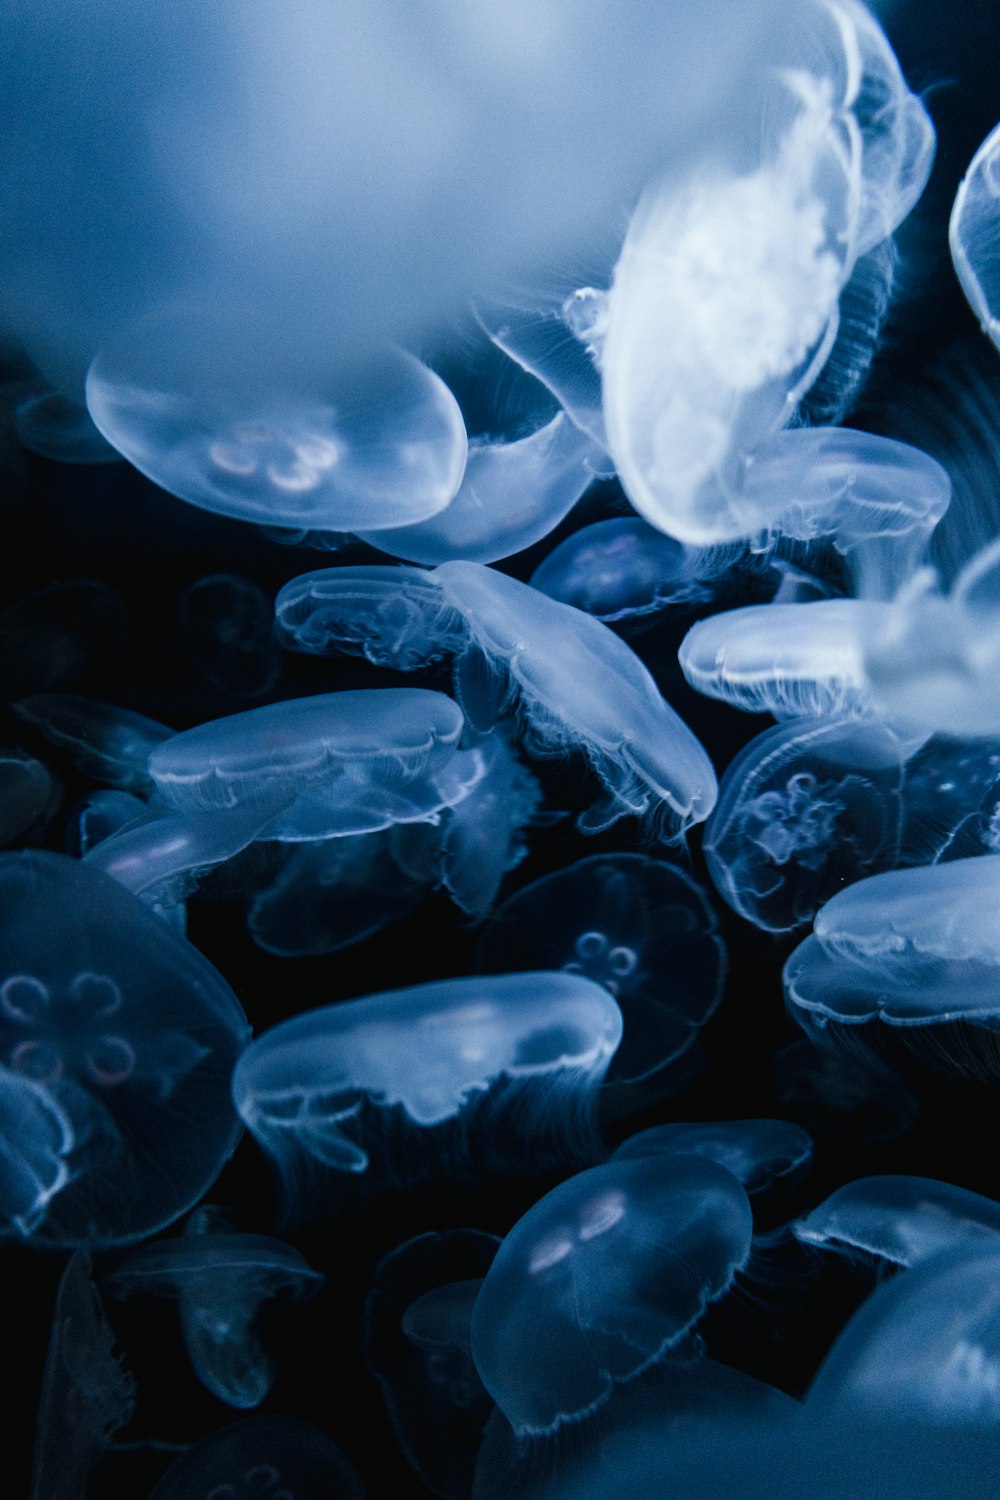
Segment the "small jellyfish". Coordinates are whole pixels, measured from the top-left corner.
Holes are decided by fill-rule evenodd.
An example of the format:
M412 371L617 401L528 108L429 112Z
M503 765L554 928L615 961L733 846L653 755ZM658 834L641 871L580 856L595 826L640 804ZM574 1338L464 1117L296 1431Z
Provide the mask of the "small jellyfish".
M326 372L288 361L289 348L268 350L268 337L258 320L249 336L246 316L171 308L117 334L95 357L85 382L88 409L98 429L121 454L163 489L196 506L246 521L297 528L350 532L403 526L424 520L447 507L459 488L466 463L467 437L458 404L438 375L400 348L361 351Z
M433 1172L465 1176L474 1172L594 1159L602 1154L595 1122L597 1090L621 1036L621 1014L606 990L581 976L551 972L447 980L369 996L300 1014L261 1034L242 1056L232 1076L233 1097L239 1114L276 1166L292 1208L299 1207L314 1179L325 1171L341 1174L343 1185L365 1173L372 1188L417 1180Z
M714 912L697 883L675 867L639 854L614 854L589 857L530 884L506 899L484 930L477 950L477 967L482 973L544 967L582 975L607 989L622 1010L623 1041L610 1063L601 1107L611 1113L672 1091L679 1062L720 1003L726 976L726 955Z
M659 1155L691 1155L714 1161L728 1170L743 1186L748 1195L765 1192L777 1183L793 1181L808 1169L813 1153L812 1139L802 1127L786 1120L760 1118L746 1120L664 1124L652 1127L626 1139L613 1153L612 1160L635 1159Z
M29 831L44 815L58 795L52 776L43 764L25 752L15 749L2 749L0 753L0 844L8 844Z
M517 1435L542 1434L584 1417L608 1400L614 1389L680 1349L709 1306L725 1293L751 1253L752 1214L746 1194L734 1176L713 1162L689 1157L656 1156L635 1160L618 1160L570 1178L539 1200L506 1236L477 1296L472 1319L472 1351L481 1379Z
M405 671L428 665L463 649L466 638L464 622L441 596L433 573L409 566L360 565L322 569L295 577L280 590L275 601L275 627L278 639L288 649L322 656L347 654L362 656L372 663Z
M183 815L286 803L260 833L261 838L298 842L375 831L395 823L431 819L467 794L484 773L477 752L457 750L464 722L458 705L440 692L406 688L338 692L272 704L197 726L158 746L149 759L149 771L163 800Z
M11 1126L21 1112L31 1126L10 1192L22 1202L9 1230L51 1247L124 1245L150 1234L179 1217L205 1192L234 1148L240 1132L228 1093L231 1070L250 1033L246 1018L229 987L206 960L118 884L64 855L32 852L0 856L0 1059L12 1075L31 1084L30 1100L9 1100ZM25 1179L29 1171L39 1182L33 1203Z
M91 419L86 407L54 391L26 396L15 408L15 424L18 438L24 447L45 458L71 464L103 464L121 461L121 455L103 437Z
M168 1469L149 1496L149 1500L365 1500L360 1478L345 1454L320 1430L303 1421L284 1415L253 1416L227 1425L202 1438Z
M900 850L904 753L894 734L874 723L796 718L756 736L734 759L721 780L719 801L706 828L704 847L709 872L718 891L734 911L768 932L786 932L810 921L821 904L845 885L895 864Z
M1000 350L1000 253L997 248L1000 237L1000 124L990 132L977 150L956 194L949 226L949 240L954 266L967 300L985 332Z
M185 643L197 667L210 686L223 694L240 699L262 698L273 690L281 674L282 656L274 636L270 601L258 584L236 575L224 573L202 577L185 589L178 602L178 614Z
M379 1382L394 1431L407 1461L428 1488L450 1500L466 1500L470 1491L483 1428L494 1406L472 1361L470 1327L473 1304L500 1242L496 1237L473 1229L454 1229L442 1233L425 1233L398 1246L378 1264L365 1307L365 1358L368 1366Z
M173 736L174 730L146 716L80 695L64 693L41 693L23 699L11 706L19 718L33 727L50 743L67 750L75 766L85 775L110 787L148 798L156 789L147 769L150 754L159 745Z
M229 1405L243 1410L263 1402L274 1380L274 1366L261 1343L256 1324L261 1304L282 1293L300 1301L317 1294L324 1280L293 1247L268 1236L233 1231L217 1208L205 1204L191 1215L181 1236L148 1244L133 1252L109 1279L109 1287L118 1298L141 1292L178 1298L182 1334L192 1368L207 1389Z
M606 624L651 620L673 607L708 601L714 591L701 575L698 551L684 546L637 517L616 517L583 527L558 545L534 571L530 585L554 600L588 612Z
M992 1237L1000 1250L1000 1204L984 1196L941 1181L911 1176L882 1175L862 1178L843 1185L792 1227L797 1240L820 1249L868 1257L900 1267L912 1267L952 1247L977 1246Z

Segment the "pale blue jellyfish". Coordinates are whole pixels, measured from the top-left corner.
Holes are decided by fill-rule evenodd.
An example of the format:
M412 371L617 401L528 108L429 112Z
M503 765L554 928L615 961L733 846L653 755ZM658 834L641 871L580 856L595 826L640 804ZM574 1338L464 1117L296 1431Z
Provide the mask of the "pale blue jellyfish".
M127 1258L108 1281L115 1296L126 1297L138 1292L177 1298L183 1337L192 1368L204 1385L221 1400L238 1409L254 1408L264 1400L273 1382L276 1370L260 1339L257 1318L260 1307L278 1294L300 1301L317 1294L324 1280L292 1246L269 1236L234 1231L217 1208L205 1204L189 1218L182 1235L141 1246Z
M615 1161L574 1176L541 1198L506 1236L478 1294L472 1317L472 1351L481 1378L517 1435L546 1433L587 1415L610 1398L614 1389L680 1349L711 1303L722 1297L750 1255L752 1214L745 1190L727 1170L710 1161L687 1157L658 1157Z
M582 975L607 989L621 1008L624 1026L622 1042L610 1064L604 1088L603 1108L634 1107L638 1100L666 1095L675 1085L679 1062L720 1004L726 975L726 954L715 914L700 887L679 869L641 854L594 855L529 884L507 899L485 927L476 953L479 971L498 972L541 967Z
M582 609L607 624L655 618L675 606L689 605L709 600L713 590L703 578L698 552L659 532L638 517L617 517L587 525L560 543L536 569L530 580L532 586L556 601Z
M777 1183L792 1182L808 1169L813 1155L813 1139L801 1126L786 1120L755 1118L746 1120L670 1123L654 1126L629 1137L614 1150L612 1160L635 1159L664 1154L702 1157L725 1167L741 1183L748 1194L764 1192Z
M823 901L851 882L895 864L900 851L904 753L894 734L875 723L822 719L793 719L754 738L734 759L721 780L719 801L705 830L704 851L713 883L732 909L766 931L787 932L810 921Z
M205 509L256 523L336 531L392 528L423 520L444 509L457 492L465 467L468 439L457 402L437 374L398 347L358 348L327 369L318 368L315 355L302 360L286 345L270 349L258 322L248 333L246 317L179 308L162 312L116 334L97 354L87 376L87 405L96 426L119 452L164 490Z
M275 1165L289 1199L303 1198L312 1179L339 1173L344 1184L364 1173L374 1187L442 1172L460 1175L529 1162L537 1170L542 1164L600 1156L595 1119L597 1090L621 1037L621 1014L607 990L578 975L551 973L522 974L454 979L369 996L302 1013L266 1031L245 1051L233 1074L232 1089L237 1111Z
M0 844L8 844L29 831L42 817L58 796L56 785L48 770L40 761L18 749L2 749L0 753Z
M215 1430L189 1448L164 1474L149 1496L149 1500L248 1500L365 1500L361 1479L344 1453L319 1428L283 1414L249 1417Z
M952 1247L976 1247L992 1238L1000 1250L1000 1205L984 1195L944 1182L923 1177L885 1175L860 1178L841 1187L791 1227L798 1240L823 1250L865 1257L903 1267L915 1266Z
M985 332L1000 349L1000 193L1000 125L997 125L980 145L959 187L953 206L949 228L949 240L954 266L968 302Z
M178 602L178 615L185 644L201 674L213 689L236 699L262 698L273 690L282 672L282 654L274 638L271 603L263 589L249 579L222 572L200 578L185 589Z
M67 751L73 763L82 773L107 786L147 797L156 789L147 769L150 753L175 733L172 729L144 715L80 695L67 693L40 693L23 699L13 705L14 712L53 744Z
M0 866L0 1059L11 1074L33 1086L22 1103L8 1090L7 1115L24 1162L16 1158L7 1192L18 1205L7 1228L41 1244L111 1246L142 1238L174 1220L196 1201L218 1174L240 1136L228 1089L233 1064L249 1037L248 1023L232 991L207 961L117 883L62 855L33 852L2 856ZM38 1182L33 1198L27 1174Z
M280 590L275 601L275 627L279 641L288 649L321 656L347 654L363 656L374 664L410 671L462 650L467 636L464 622L441 596L434 573L407 566L363 565L326 568L295 577Z

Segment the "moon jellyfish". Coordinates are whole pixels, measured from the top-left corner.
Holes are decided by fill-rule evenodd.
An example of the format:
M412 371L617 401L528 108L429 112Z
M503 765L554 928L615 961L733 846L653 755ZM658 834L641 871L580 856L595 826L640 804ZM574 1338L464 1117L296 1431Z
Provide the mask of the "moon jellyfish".
M51 743L67 750L75 766L84 774L110 787L148 797L156 790L147 768L150 755L155 748L173 735L173 730L146 716L79 695L64 693L41 693L23 699L11 706L19 718L33 727Z
M88 1474L111 1443L114 1434L129 1422L135 1407L135 1383L113 1352L114 1338L90 1274L89 1258L78 1250L69 1259L59 1283L44 1370L37 1422L30 1500L75 1500L86 1493Z
M24 447L45 458L71 464L101 464L120 461L121 456L103 437L91 419L85 407L55 391L27 396L16 406L15 423L18 438Z
M205 680L216 690L234 698L261 698L272 691L281 675L282 656L273 634L272 610L269 598L260 587L248 579L223 572L201 578L184 590L178 603L178 614L186 646Z
M270 1389L276 1371L260 1340L256 1324L261 1304L282 1293L301 1301L316 1294L324 1281L291 1246L268 1236L233 1231L216 1208L206 1204L189 1217L183 1235L143 1246L128 1257L109 1280L110 1289L120 1298L138 1292L177 1297L184 1341L193 1370L208 1390L230 1406L243 1409L259 1405Z
M873 715L873 703L864 661L864 644L887 619L890 604L841 598L798 604L758 605L720 612L694 625L681 644L677 655L686 680L699 692L748 712L768 712L780 719L798 717L859 718Z
M506 1236L476 1298L472 1320L472 1350L481 1379L517 1435L541 1434L583 1417L608 1400L617 1384L631 1380L681 1347L711 1303L722 1297L750 1255L753 1216L745 1191L731 1174L711 1161L660 1156L638 1160L618 1160L571 1177L539 1200Z
M324 656L346 654L362 656L374 664L408 671L427 665L463 649L466 637L464 622L442 598L434 574L409 566L362 565L322 569L294 578L281 589L275 601L275 626L278 639L287 649Z
M247 521L310 529L358 531L413 524L443 510L458 491L466 461L467 437L457 401L435 373L403 349L356 350L341 368L317 369L313 361L290 359L288 347L271 347L258 322L248 329L246 317L174 308L118 333L96 355L86 379L87 406L98 429L124 457L161 488L198 507Z
M943 1182L922 1177L885 1175L862 1178L843 1185L792 1227L796 1239L820 1249L863 1255L898 1266L912 1267L951 1247L976 1246L994 1236L1000 1251L1000 1204L980 1194Z
M361 539L389 554L413 563L434 564L458 558L485 564L513 555L545 537L563 520L594 480L593 445L563 414L556 415L549 423L524 437L508 441L471 441L463 481L448 507L430 519L408 527L358 533Z
M74 1129L69 1117L44 1087L16 1071L3 1067L0 1071L0 1232L9 1236L12 1231L26 1237L32 1234L46 1218L51 1200L71 1181L71 1161L76 1141Z
M320 1430L303 1421L286 1416L270 1415L248 1418L227 1425L202 1438L168 1469L149 1496L149 1500L254 1500L344 1500L364 1500L364 1490L355 1469L340 1449Z
M237 1112L275 1165L289 1199L298 1207L315 1178L334 1172L344 1183L365 1173L374 1187L413 1181L434 1172L456 1175L502 1170L529 1161L536 1172L551 1164L591 1159L602 1154L595 1121L597 1090L621 1036L621 1014L607 991L577 974L523 973L508 976L453 979L368 996L297 1015L259 1036L241 1057L231 1080Z
M182 814L257 807L284 800L287 805L261 831L259 837L294 842L375 831L395 823L429 819L467 794L484 771L476 751L457 751L464 720L457 704L441 693L418 689L382 689L339 692L272 704L197 726L160 745L149 758L149 771L164 801Z
M233 1066L250 1033L235 995L207 961L115 882L62 855L34 852L0 856L0 1058L13 1075L32 1084L30 1151L52 1196L30 1203L22 1185L19 1232L41 1244L111 1246L138 1240L177 1218L205 1192L234 1148L240 1132L227 1087ZM50 1107L46 1138L42 1133L40 1089ZM56 1191L61 1157L69 1177Z
M602 1107L614 1113L643 1099L661 1097L674 1086L678 1060L686 1053L721 1001L726 973L726 954L713 910L697 883L674 867L638 854L594 855L532 883L505 900L484 930L476 954L480 972L506 972L522 968L542 968L578 974L604 987L615 999L623 1016L623 1040L608 1068Z
M1000 124L980 144L957 191L949 226L949 241L953 263L966 298L985 332L996 346L1000 349L1000 205Z
M713 591L701 577L697 552L664 535L637 517L617 517L583 527L555 547L533 573L530 585L554 600L590 613L606 624L653 618L673 607L708 601Z
M378 1380L396 1438L409 1465L430 1489L450 1500L464 1500L470 1493L482 1430L494 1406L479 1378L471 1356L470 1325L475 1296L501 1242L494 1236L472 1229L455 1229L442 1233L425 1233L400 1245L379 1263L365 1306L365 1356L368 1367Z
M0 753L0 844L8 844L29 831L42 817L52 804L56 794L56 787L52 777L44 765L24 752L13 749L2 749Z
M612 1160L637 1159L661 1155L680 1155L701 1157L725 1167L742 1185L749 1195L763 1192L780 1181L791 1182L807 1170L813 1155L813 1140L802 1127L788 1121L763 1118L731 1121L662 1124L630 1136L614 1150Z
M822 903L845 885L896 863L900 848L902 813L903 752L893 733L875 724L796 718L758 735L736 756L721 780L719 801L706 828L704 848L708 869L717 890L734 911L768 932L787 932L811 920Z

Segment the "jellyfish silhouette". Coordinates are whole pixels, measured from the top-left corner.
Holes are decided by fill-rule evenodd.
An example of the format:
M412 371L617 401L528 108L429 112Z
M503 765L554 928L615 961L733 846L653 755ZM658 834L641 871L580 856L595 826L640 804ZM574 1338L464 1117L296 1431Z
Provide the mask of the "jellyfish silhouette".
M705 602L713 596L711 582L701 571L714 572L696 549L685 547L637 517L617 517L585 526L557 545L533 572L530 585L554 600L581 609L608 624L650 622L673 607Z
M236 699L262 698L273 690L281 674L282 656L273 634L270 599L257 584L238 575L223 573L204 576L186 588L178 601L178 614L185 643L202 676L213 689Z
M921 1177L884 1175L859 1179L842 1186L791 1228L800 1241L818 1248L907 1267L918 1265L941 1251L965 1245L975 1247L992 1237L1000 1236L1000 1205L985 1196L948 1183Z
M150 754L160 744L172 737L173 730L143 715L76 694L60 693L41 693L23 699L13 705L14 712L53 744L66 750L77 769L106 786L148 798L156 789L147 769Z
M25 835L43 816L57 798L56 784L46 767L39 761L22 751L14 749L2 749L0 753L0 844L8 844Z
M303 1421L285 1416L269 1415L246 1418L218 1429L193 1446L165 1472L150 1495L148 1500L230 1500L328 1500L365 1500L360 1478L346 1455L323 1432Z
M813 1153L813 1140L801 1126L786 1120L756 1118L744 1120L707 1122L674 1122L654 1126L627 1138L612 1153L612 1160L635 1159L659 1155L690 1155L711 1160L726 1168L743 1186L748 1195L765 1192L777 1182L792 1182L808 1169Z

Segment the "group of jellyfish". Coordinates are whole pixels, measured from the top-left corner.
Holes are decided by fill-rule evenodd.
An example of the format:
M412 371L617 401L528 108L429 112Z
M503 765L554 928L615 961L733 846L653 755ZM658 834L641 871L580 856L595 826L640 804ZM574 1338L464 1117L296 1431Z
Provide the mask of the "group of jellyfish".
M455 1500L613 1500L643 1492L674 1497L981 1497L992 1491L1000 1436L1000 1200L931 1174L859 1171L813 1191L809 1167L828 1137L883 1142L911 1132L935 1070L979 1088L1000 1082L1000 527L941 453L852 425L905 278L905 234L935 162L934 104L911 91L879 22L858 0L806 0L784 59L757 79L752 130L684 153L634 201L612 253L584 246L588 275L554 271L502 302L491 293L426 345L353 344L350 364L258 358L256 314L210 302L157 305L95 347L83 391L55 388L19 355L3 389L12 471L122 474L122 459L167 497L254 529L276 587L226 569L192 579L175 600L174 642L216 713L84 690L127 623L109 584L75 577L14 598L0 617L7 741L0 754L0 1221L6 1255L58 1259L30 1482L31 1500L80 1500L120 1492L127 1456L145 1450L157 1475L133 1500L328 1500L380 1493L359 1434L280 1402L282 1370L311 1318L358 1325L365 1370L416 1494ZM733 1009L780 1010L778 987L755 993L726 950L732 933L745 951L780 960L786 1015L799 1032L773 1063L784 1113L705 1118L696 1086ZM947 230L951 262L991 358L1000 358L1000 124L966 165ZM152 1431L135 1375L134 1309L160 1297L174 1304L166 1329L213 1404L207 1435ZM781 1379L772 1348L815 1319L832 1257L849 1262L854 1301L809 1369ZM422 1201L416 1234L379 1241L359 1304L346 1307L337 1269L351 1235ZM425 925L436 945L395 988L366 985L368 960ZM240 964L204 937L220 910L239 921ZM278 991L261 1014L240 981L249 961ZM238 1159L256 1186L241 1206L228 1201ZM433 1222L442 1194L473 1217Z

